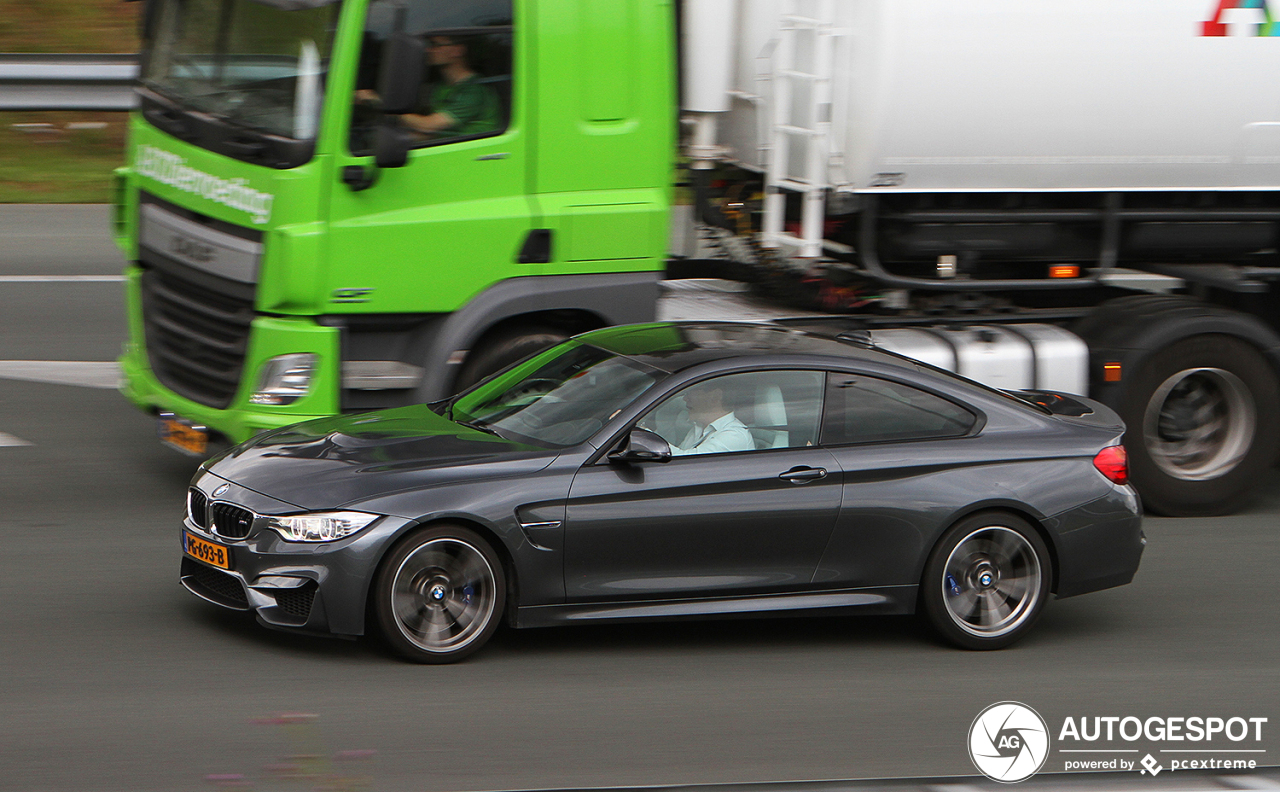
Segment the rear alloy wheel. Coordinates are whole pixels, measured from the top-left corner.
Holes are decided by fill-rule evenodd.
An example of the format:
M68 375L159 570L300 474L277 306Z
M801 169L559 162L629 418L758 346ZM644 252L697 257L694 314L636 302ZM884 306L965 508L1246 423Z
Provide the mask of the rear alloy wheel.
M470 530L453 526L438 526L410 536L397 547L380 567L374 590L374 610L384 637L397 652L415 662L438 664L456 662L478 650L489 639L499 624L505 601L505 585L501 563L487 542Z
M1049 594L1051 563L1044 541L1025 521L1008 514L985 513L966 518L946 532L935 547L925 568L920 594L925 613L933 626L944 638L964 648L983 650L1003 648L1018 640L1031 628L1041 612Z
M1275 421L1262 420L1262 412L1280 399L1280 384L1266 359L1252 345L1226 335L1202 335L1174 343L1145 362L1129 389L1121 413L1127 424L1126 446L1129 452L1132 478L1149 510L1173 517L1220 513L1235 509L1275 460L1280 440L1280 429Z

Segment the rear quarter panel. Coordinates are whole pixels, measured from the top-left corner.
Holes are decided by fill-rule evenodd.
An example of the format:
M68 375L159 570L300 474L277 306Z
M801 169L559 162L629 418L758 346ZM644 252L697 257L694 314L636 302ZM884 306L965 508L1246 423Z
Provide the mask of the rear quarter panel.
M839 461L844 479L844 498L835 530L813 581L821 587L917 585L927 556L946 529L965 516L988 508L1018 513L1045 529L1045 538L1056 558L1061 541L1058 531L1068 525L1056 517L1112 495L1116 488L1092 466L1093 455L1110 440L1111 432L1073 425L1011 405L985 404L988 422L976 436L934 440L830 448Z

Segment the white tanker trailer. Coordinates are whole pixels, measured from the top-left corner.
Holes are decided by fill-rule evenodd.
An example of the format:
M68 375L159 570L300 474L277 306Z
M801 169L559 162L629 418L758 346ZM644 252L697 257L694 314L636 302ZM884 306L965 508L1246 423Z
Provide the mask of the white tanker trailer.
M1068 348L1067 368L1082 371L1079 388L1117 409L1127 422L1132 476L1150 508L1170 515L1229 511L1267 476L1280 450L1280 424L1272 416L1280 400L1280 300L1280 87L1280 1L1267 0L682 0L682 120L701 236L676 248L672 275L713 274L751 282L769 296L844 315L840 322L894 349L952 359L986 360L986 371L1001 371L996 345L1023 360L1057 360ZM1060 327L1084 341L1073 359Z

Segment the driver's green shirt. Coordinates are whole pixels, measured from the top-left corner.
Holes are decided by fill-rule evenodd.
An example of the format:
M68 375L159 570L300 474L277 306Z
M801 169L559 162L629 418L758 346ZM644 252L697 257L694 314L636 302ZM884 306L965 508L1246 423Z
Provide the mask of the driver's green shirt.
M435 134L446 136L479 134L498 130L500 123L499 97L492 88L479 82L478 77L474 75L454 84L439 84L431 89L430 100L432 111L445 113L455 120L454 126Z

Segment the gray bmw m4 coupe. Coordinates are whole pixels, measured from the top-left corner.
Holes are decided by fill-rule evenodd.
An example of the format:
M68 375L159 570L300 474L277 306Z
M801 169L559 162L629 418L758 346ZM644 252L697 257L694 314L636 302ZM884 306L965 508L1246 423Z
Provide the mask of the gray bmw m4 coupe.
M1042 392L1004 393L855 341L773 325L661 323L595 330L553 347L444 402L311 421L264 434L204 463L191 485L182 539L181 583L193 594L223 607L254 612L266 626L350 637L377 631L402 655L418 662L455 662L482 647L502 621L516 627L756 613L776 616L921 613L946 640L970 649L1003 648L1027 633L1048 601L1129 583L1144 549L1139 500L1127 481L1121 422L1109 408L1081 397Z

